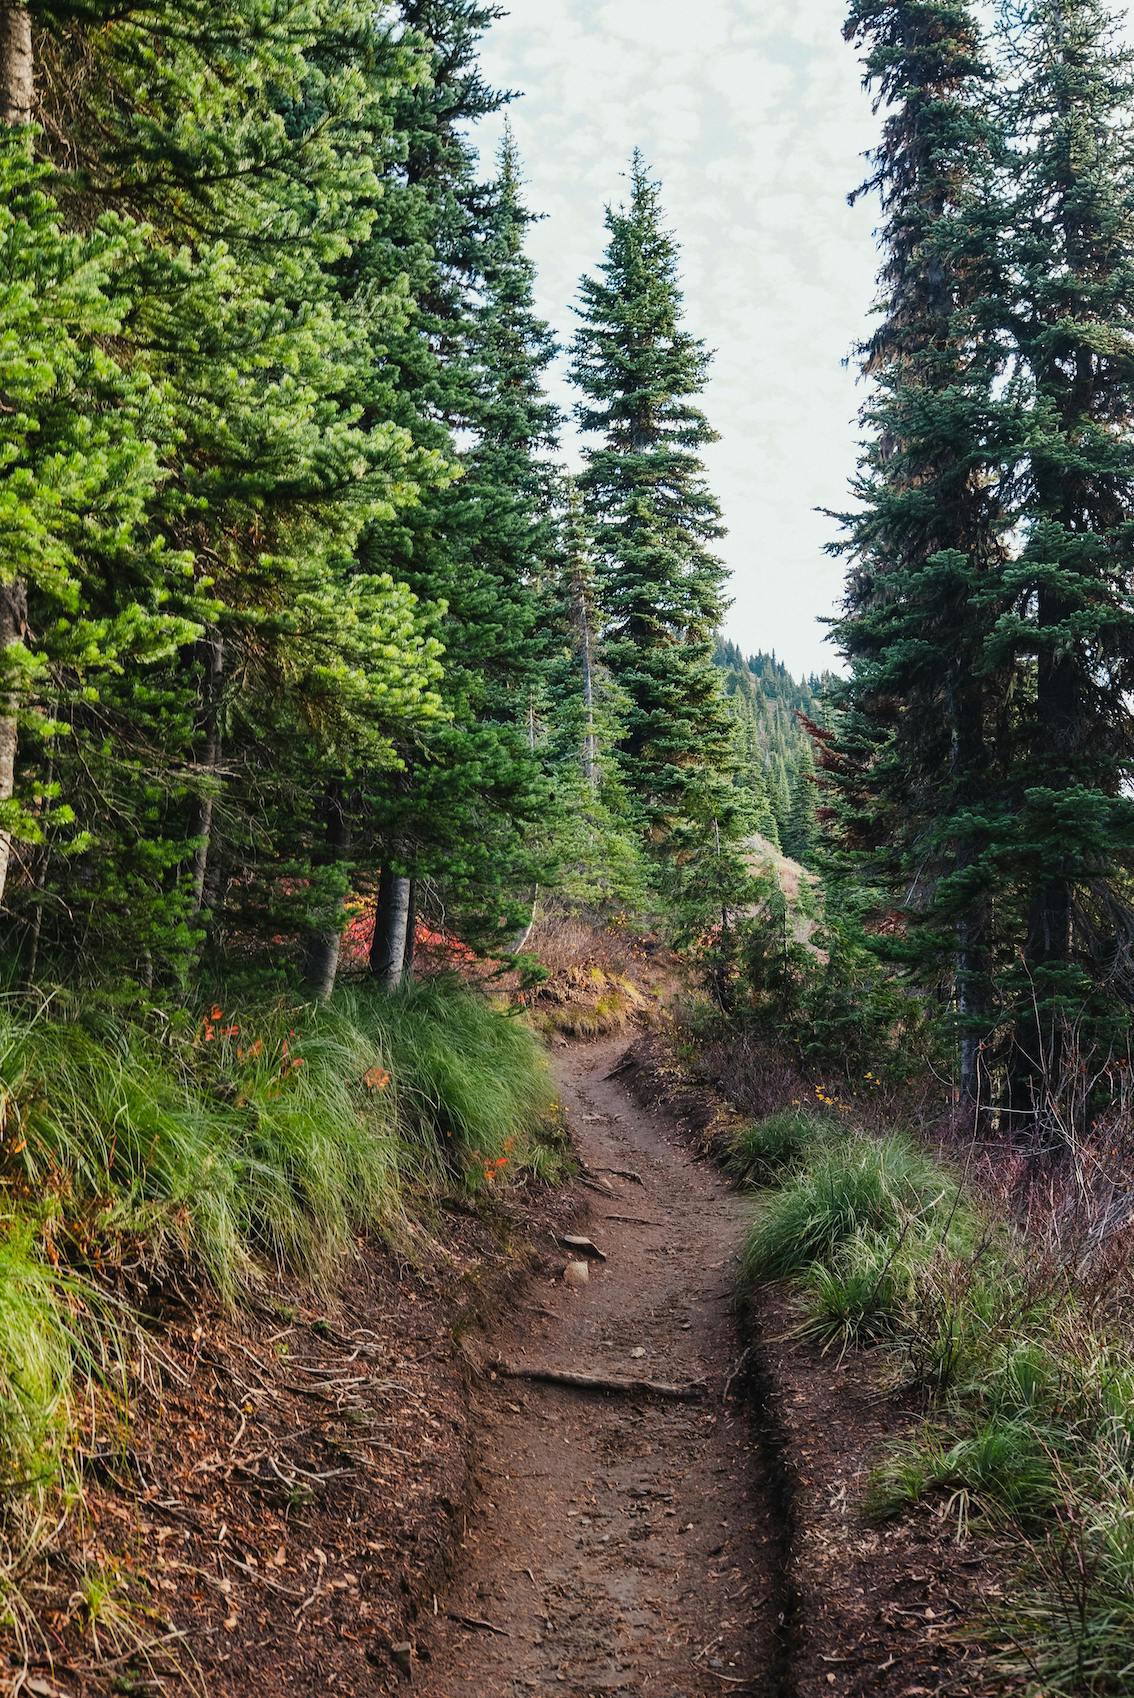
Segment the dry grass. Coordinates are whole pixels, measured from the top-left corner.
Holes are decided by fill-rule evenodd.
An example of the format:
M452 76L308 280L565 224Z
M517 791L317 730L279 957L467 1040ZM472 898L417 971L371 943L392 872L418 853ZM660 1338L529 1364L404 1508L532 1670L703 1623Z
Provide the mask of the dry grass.
M590 1040L622 1031L674 994L680 979L673 956L655 937L601 924L582 913L553 907L539 915L527 946L547 974L542 982L521 993L518 1000L528 1011L531 1024L540 1032Z

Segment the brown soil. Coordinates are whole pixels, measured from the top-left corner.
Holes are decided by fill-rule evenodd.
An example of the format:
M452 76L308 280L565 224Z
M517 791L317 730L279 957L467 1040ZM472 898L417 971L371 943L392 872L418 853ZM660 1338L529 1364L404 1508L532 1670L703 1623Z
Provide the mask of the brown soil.
M112 1434L90 1468L86 1500L25 1592L32 1616L26 1661L11 1632L0 1627L0 1693L70 1698L161 1692L211 1698L309 1698L326 1693L376 1698L402 1684L395 1647L413 1636L417 1619L447 1575L470 1488L471 1429L463 1333L507 1305L525 1268L540 1269L544 1246L574 1222L572 1195L533 1188L512 1193L481 1220L470 1210L444 1211L411 1264L377 1244L362 1243L345 1292L332 1307L314 1308L309 1294L276 1286L253 1313L226 1314L174 1289L150 1293L155 1316L131 1409L128 1445ZM90 1576L110 1593L91 1613L82 1592Z
M995 1551L978 1537L957 1540L957 1509L945 1507L878 1525L863 1518L861 1503L869 1469L880 1453L916 1423L916 1413L901 1406L887 1389L879 1359L871 1354L821 1354L797 1341L798 1309L784 1292L768 1291L761 1300L758 1323L765 1336L764 1363L774 1395L783 1453L788 1462L794 1529L794 1572L800 1596L792 1658L797 1698L978 1698L1012 1689L991 1677L979 1632L1006 1583Z
M477 1471L482 1497L463 1538L460 1575L420 1647L424 1662L417 1682L427 1698L526 1698L562 1693L577 1698L619 1693L639 1698L688 1698L725 1693L771 1696L780 1693L781 1526L768 1510L775 1497L735 1372L741 1348L731 1301L743 1206L708 1165L696 1162L671 1118L636 1105L613 1069L624 1047L616 1042L571 1052L559 1063L563 1098L590 1175L611 1192L592 1191L588 1231L607 1256L581 1291L548 1279L491 1338L491 1353L512 1363L681 1383L704 1378L705 1395L695 1402L589 1393L514 1379L483 1380L477 1395ZM641 1184L610 1170L638 1173Z

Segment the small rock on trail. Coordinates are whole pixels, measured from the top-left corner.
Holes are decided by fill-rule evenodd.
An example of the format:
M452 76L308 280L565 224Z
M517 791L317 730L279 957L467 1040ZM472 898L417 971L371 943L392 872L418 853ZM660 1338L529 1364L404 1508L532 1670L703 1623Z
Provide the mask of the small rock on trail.
M747 1406L722 1394L741 1352L726 1277L742 1230L744 1205L705 1164L695 1162L666 1118L636 1107L612 1071L625 1045L609 1043L566 1051L557 1062L563 1099L589 1172L610 1175L616 1199L591 1194L591 1225L608 1261L571 1263L586 1275L556 1319L537 1304L511 1316L489 1342L493 1353L545 1368L622 1376L648 1355L650 1377L678 1383L708 1380L707 1396L693 1403L627 1395L596 1396L553 1385L527 1385L521 1404L503 1382L480 1386L479 1499L470 1516L453 1591L423 1635L413 1689L431 1698L607 1698L700 1698L709 1693L771 1698L775 1631L769 1568L778 1547L766 1504L761 1456ZM603 1227L631 1185L651 1219ZM492 1623L498 1633L470 1629L471 1620Z

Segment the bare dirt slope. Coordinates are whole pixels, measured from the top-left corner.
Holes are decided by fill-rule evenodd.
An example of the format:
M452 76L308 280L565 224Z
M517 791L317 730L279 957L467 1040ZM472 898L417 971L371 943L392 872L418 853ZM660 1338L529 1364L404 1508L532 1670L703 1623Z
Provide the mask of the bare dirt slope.
M616 1042L567 1051L560 1064L563 1098L591 1177L607 1183L613 1195L592 1191L588 1232L609 1257L578 1292L558 1282L539 1285L482 1348L509 1363L676 1382L706 1379L705 1396L691 1403L626 1393L593 1394L516 1379L481 1380L478 1395L480 1503L468 1519L454 1591L439 1601L431 1632L422 1633L414 1688L433 1698L523 1698L556 1694L585 1698L618 1693L640 1698L690 1698L726 1693L772 1698L782 1692L778 1652L782 1542L747 1401L731 1381L741 1347L730 1305L743 1203L684 1147L671 1121L636 1105L614 1074L623 1046ZM640 1174L641 1183L608 1170Z

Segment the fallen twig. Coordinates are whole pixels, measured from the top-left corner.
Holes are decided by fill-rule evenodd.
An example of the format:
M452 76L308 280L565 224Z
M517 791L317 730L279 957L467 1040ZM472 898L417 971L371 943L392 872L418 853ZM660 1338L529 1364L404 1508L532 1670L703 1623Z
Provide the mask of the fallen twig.
M668 1223L646 1217L639 1217L616 1214L610 1214L601 1218L605 1221L627 1224L639 1224L657 1227L662 1227Z
M607 1392L628 1395L646 1395L690 1401L705 1395L705 1379L676 1383L629 1377L596 1375L574 1370L535 1367L494 1360L487 1365L499 1376L564 1386L588 1392Z
M722 1402L727 1400L732 1386L743 1372L752 1353L753 1346L749 1345L742 1353L726 1380L722 1392Z
M486 1631L498 1636L511 1637L507 1630L482 1618L468 1616L458 1612L448 1611L450 1619L470 1628Z

